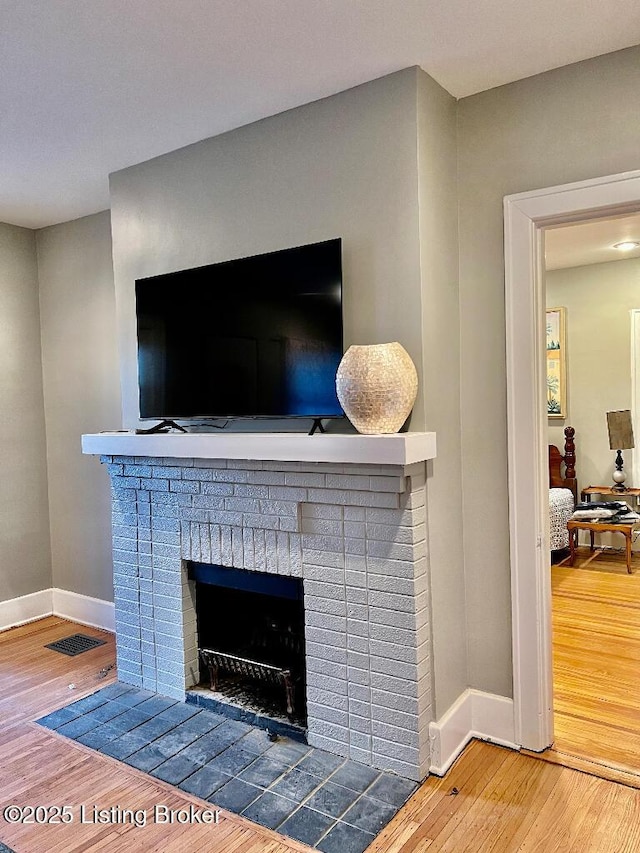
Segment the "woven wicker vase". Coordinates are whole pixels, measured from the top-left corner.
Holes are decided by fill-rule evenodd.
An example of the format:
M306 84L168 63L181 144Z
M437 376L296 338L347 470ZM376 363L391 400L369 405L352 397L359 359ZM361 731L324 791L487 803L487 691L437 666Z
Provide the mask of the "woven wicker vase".
M395 433L401 428L411 411L416 399L418 382L416 369L409 355L400 343L394 342L380 345L351 346L343 357L336 374L336 387L338 399L347 416L356 429L363 434Z

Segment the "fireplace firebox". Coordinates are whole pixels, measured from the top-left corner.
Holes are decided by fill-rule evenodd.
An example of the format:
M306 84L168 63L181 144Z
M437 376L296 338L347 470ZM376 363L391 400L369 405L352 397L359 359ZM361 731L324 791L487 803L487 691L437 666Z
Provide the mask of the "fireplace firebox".
M301 579L192 562L189 566L189 576L196 584L196 612L201 678L199 689L211 691L218 699L257 713L262 718L284 721L302 728L306 728L306 690L303 587Z

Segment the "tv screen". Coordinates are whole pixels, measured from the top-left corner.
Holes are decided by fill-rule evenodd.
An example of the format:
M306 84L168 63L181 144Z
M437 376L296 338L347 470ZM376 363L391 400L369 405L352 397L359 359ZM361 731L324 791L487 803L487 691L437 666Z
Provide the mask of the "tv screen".
M139 396L141 418L255 417L307 416L317 418L343 415L335 392L335 374L343 353L342 312L341 239L322 242L136 281Z

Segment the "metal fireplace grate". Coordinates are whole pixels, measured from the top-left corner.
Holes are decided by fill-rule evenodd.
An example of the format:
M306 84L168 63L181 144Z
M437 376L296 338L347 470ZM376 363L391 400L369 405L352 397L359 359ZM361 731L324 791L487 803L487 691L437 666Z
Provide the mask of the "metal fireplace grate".
M106 643L107 641L93 637L81 634L75 634L55 642L45 645L45 647L69 656L75 656Z

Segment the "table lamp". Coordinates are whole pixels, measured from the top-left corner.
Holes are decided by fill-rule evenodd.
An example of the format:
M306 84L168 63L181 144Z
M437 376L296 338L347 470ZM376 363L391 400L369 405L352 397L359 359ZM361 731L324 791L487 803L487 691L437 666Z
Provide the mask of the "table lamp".
M617 492L623 492L627 490L624 484L626 477L623 467L622 450L634 448L633 428L630 410L606 412L610 449L617 451L613 475L614 485L612 489Z

